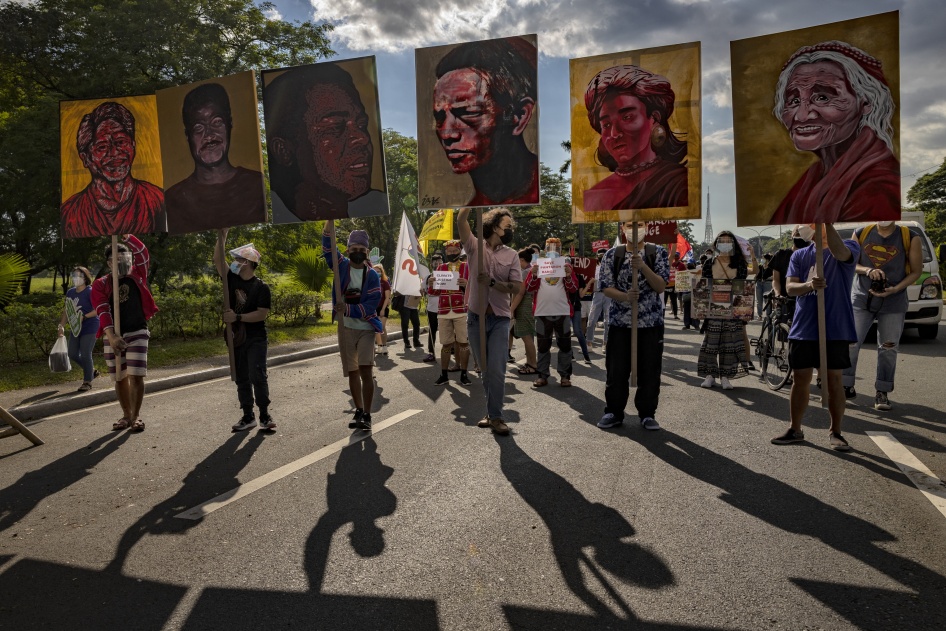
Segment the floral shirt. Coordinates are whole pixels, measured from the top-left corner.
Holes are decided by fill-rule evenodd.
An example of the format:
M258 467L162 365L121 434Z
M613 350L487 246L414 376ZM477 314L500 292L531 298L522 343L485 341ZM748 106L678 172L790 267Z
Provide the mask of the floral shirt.
M648 283L643 273L638 273L638 284L640 291L638 313L638 328L651 328L664 325L664 306L661 297ZM616 248L612 248L604 256L598 267L600 290L611 287L623 292L627 292L631 285L632 272L631 263L632 253L629 249L615 279L613 271ZM611 299L609 313L611 326L631 328L631 304ZM667 249L657 245L654 272L667 282L670 268ZM647 262L643 250L641 254Z

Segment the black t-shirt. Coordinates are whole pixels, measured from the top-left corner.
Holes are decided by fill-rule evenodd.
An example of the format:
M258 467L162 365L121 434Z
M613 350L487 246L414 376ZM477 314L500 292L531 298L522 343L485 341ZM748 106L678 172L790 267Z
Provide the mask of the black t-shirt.
M143 310L140 289L133 278L127 276L119 279L119 298L120 330L122 334L147 329L147 324Z
M771 260L768 262L764 263L760 270L759 276L759 280L766 281L771 281L772 277L773 270L771 266Z
M260 308L271 309L271 291L267 284L255 276L249 280L245 280L228 270L228 283L231 309L236 313L241 314L250 313ZM265 320L258 322L244 322L247 335L266 333Z
M790 259L793 251L787 248L778 250L773 256L767 267L773 271L778 271L780 276L780 294L786 297L787 293L786 287L787 275Z

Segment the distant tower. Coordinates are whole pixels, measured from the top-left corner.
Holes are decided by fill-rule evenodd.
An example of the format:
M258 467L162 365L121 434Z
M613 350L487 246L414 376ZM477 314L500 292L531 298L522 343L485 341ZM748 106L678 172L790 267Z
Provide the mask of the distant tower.
M704 243L712 243L714 237L714 233L712 227L710 208L710 196L709 189L707 186L707 201L706 205L705 228Z

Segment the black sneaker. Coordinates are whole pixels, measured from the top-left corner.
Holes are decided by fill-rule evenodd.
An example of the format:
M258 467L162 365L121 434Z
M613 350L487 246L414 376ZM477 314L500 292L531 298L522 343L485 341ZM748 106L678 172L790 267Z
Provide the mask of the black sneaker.
M777 445L785 445L803 442L804 440L804 433L801 431L797 431L789 428L786 433L777 437L772 439L770 443Z
M832 449L842 452L846 452L852 450L844 437L840 433L830 432L829 437L829 442Z
M447 375L442 373L435 382L435 384L433 385L442 386L446 385L449 383L449 379Z
M462 371L461 373L460 380L460 384L465 386L472 385L472 381L470 380L466 371Z
M857 394L853 386L849 387L844 385L845 398L849 400L856 398Z
M371 414L363 414L358 422L357 428L366 431L371 431Z
M877 391L875 397L874 409L882 411L888 411L892 409L892 407L887 396L887 393L879 391Z
M267 415L265 416L261 416L259 424L260 430L271 431L275 431L277 426L275 422L271 416Z
M254 416L245 416L232 426L233 432L245 431L257 426L257 422Z
M350 429L358 428L361 421L364 415L364 411L360 408L356 408L352 421L348 425Z

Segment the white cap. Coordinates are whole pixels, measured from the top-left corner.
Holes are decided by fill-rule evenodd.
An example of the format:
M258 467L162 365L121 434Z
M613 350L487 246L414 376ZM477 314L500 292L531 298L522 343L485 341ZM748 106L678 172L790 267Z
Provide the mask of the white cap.
M229 251L229 254L234 257L239 257L255 263L259 263L261 258L259 251L255 249L254 245L251 243L239 247Z

